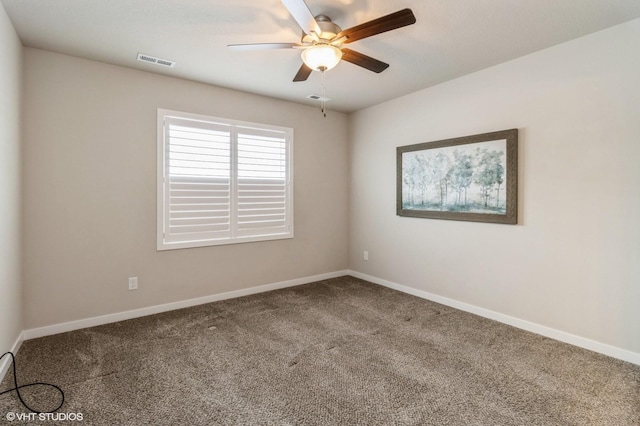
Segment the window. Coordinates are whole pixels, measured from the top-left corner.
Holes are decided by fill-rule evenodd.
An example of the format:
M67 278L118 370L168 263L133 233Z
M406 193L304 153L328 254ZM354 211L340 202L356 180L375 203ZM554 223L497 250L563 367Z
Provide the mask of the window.
M158 226L157 249L162 250L289 238L293 238L293 196L291 166L293 135L293 129L230 120L159 109L158 114Z

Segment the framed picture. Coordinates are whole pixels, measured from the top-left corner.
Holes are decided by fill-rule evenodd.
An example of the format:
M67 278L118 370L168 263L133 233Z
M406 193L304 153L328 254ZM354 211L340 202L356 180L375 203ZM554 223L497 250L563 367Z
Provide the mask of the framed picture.
M517 224L518 129L507 130L405 146L397 147L397 215L410 217Z

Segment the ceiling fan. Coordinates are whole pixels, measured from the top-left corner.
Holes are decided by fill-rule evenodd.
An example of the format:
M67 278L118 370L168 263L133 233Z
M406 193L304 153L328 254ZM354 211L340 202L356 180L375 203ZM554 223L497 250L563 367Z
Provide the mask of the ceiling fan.
M238 50L281 49L292 48L303 50L301 55L303 63L293 80L295 82L306 81L314 69L323 72L336 66L341 59L377 73L381 72L388 68L389 64L342 46L368 37L416 23L416 19L412 11L408 8L350 28L343 30L328 17L324 15L313 16L304 0L281 0L284 5L303 31L303 35L300 43L274 43L232 44L227 46L231 49Z

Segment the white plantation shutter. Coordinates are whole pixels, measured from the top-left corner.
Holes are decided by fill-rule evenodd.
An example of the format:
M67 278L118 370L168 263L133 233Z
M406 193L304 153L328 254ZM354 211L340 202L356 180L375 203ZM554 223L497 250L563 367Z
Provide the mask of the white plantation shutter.
M231 203L230 190L231 130L230 126L171 117L165 117L164 129L166 143L165 166L165 206L164 241L170 243L227 238L231 235L230 217Z
M215 118L158 109L159 154L158 159L158 250L286 238L293 238L291 164L292 130L248 123L233 122Z
M288 205L287 188L287 142L284 134L280 132L270 132L262 130L242 128L237 131L237 235L241 236L252 235L266 235L287 232L288 223L287 218Z

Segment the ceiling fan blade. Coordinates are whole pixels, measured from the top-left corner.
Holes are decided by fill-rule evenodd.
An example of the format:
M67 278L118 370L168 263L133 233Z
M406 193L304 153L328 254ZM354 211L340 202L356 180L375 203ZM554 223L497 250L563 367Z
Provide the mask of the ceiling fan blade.
M402 10L342 31L335 37L338 38L345 36L348 38L343 43L349 43L366 38L371 36L389 31L413 24L417 21L411 9L406 8Z
M313 32L317 34L321 34L321 30L313 15L310 11L304 0L282 0L282 2L292 16L305 33L309 34Z
M350 49L344 48L341 49L343 54L342 59L346 61L354 64L374 72L380 73L388 68L389 64L383 62L358 52L352 50Z
M297 46L297 43L255 43L253 44L231 44L227 46L229 49L238 51L257 50L276 49L280 49L293 48Z
M303 63L293 80L295 82L306 81L312 72L312 69L308 67Z

